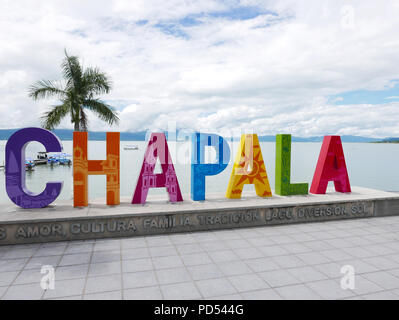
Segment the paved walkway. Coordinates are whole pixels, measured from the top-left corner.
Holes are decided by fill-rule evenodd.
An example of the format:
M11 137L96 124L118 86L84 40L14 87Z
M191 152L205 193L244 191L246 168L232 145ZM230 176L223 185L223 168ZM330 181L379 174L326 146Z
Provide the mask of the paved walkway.
M122 239L99 240L0 247L0 299L224 299L399 299L399 217L387 217L344 221L229 230ZM42 265L52 265L55 269L55 290L41 290L40 282L43 276L40 272ZM353 266L355 273L355 289L342 289L340 283L343 276L340 272L344 265Z

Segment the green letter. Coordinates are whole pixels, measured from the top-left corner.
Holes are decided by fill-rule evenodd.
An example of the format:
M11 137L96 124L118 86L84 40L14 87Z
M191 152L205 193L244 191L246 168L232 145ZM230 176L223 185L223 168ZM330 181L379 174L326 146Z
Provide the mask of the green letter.
M279 195L287 196L289 195L308 194L308 183L292 184L290 183L291 155L291 135L285 134L280 134L276 136L276 165L275 188L275 193Z

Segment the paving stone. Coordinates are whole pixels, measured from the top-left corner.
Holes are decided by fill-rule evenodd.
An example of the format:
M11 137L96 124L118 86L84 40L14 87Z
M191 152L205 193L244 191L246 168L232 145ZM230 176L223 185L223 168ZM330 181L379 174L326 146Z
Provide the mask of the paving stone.
M58 280L62 280L80 278L86 278L87 274L88 274L89 266L88 264L82 264L84 265L66 266L60 266L56 268L55 273L55 279Z
M281 246L275 245L271 245L273 246L261 247L259 248L263 253L266 257L272 257L279 256L288 255L290 254L288 250Z
M240 275L228 277L229 280L233 285L238 292L241 292L257 290L268 288L268 287L267 283L262 280L258 275L254 274L249 274L245 275Z
M273 257L273 261L280 266L280 268L286 269L287 268L291 268L304 266L307 264L299 258L293 255L287 255L285 256L281 256Z
M91 261L93 263L99 263L112 262L121 261L121 256L120 252L115 252L111 250L107 250L109 251L95 251L92 256Z
M263 272L258 274L266 281L266 283L271 287L278 287L291 285L300 283L300 280L299 280L295 277L287 270L275 270L273 271Z
M122 298L122 292L118 290L119 291L102 292L98 293L88 294L84 295L83 299L86 300L121 300Z
M322 298L321 297L304 285L300 284L298 285L288 286L277 288L276 289L276 290L280 296L284 299L289 300L319 300Z
M151 257L161 257L174 255L178 255L178 252L174 246L157 246L155 247L150 247L149 250Z
M90 266L88 275L89 277L106 275L115 274L120 274L121 272L121 263L120 261L116 261L114 262L94 263L93 262Z
M57 267L60 262L62 258L62 256L52 255L51 256L47 256L33 257L28 261L24 268L25 270L30 269L39 269L44 266L52 266L53 268Z
M275 289L262 289L264 290L259 290L241 293L241 294L245 300L282 300L282 297L277 293Z
M124 249L121 251L123 260L130 260L137 259L148 258L150 257L150 253L148 248L135 248L131 249Z
M148 247L165 246L170 246L173 244L171 240L167 237L163 236L148 236L150 237L145 237L146 242Z
M14 284L32 284L36 283L36 284L40 285L40 282L43 276L40 269L31 269L27 270L24 270L19 273L14 282Z
M11 250L5 253L2 257L2 259L13 259L24 258L28 258L32 257L37 250L37 248L19 248L17 249Z
M241 295L239 294L232 294L230 295L226 295L218 296L207 298L207 300L241 300L243 299Z
M182 255L181 258L186 266L192 266L197 265L208 264L212 262L212 261L208 255L208 254L204 252L205 253L196 253L192 254Z
M64 253L65 254L75 254L79 253L92 252L94 247L94 243L83 243L75 244L71 243L66 249Z
M185 268L173 268L171 269L165 269L157 270L156 273L159 284L162 285L176 283L183 282L187 282L191 280L190 274L188 272Z
M331 260L323 255L322 253L316 252L311 252L307 253L297 254L296 256L306 264L310 265L314 265L326 263L331 262Z
M213 297L211 296L216 296L232 294L237 293L237 291L232 285L226 278L218 278L220 279L202 280L196 281L196 283L202 295L206 298Z
M162 296L160 288L157 286L152 286L154 287L149 287L134 289L128 289L124 290L123 295L123 299L126 300L162 300Z
M367 273L363 274L363 277L373 282L384 289L388 290L397 289L399 288L399 278L387 272L383 271L378 271L380 272Z
M193 280L202 280L207 279L218 278L223 277L223 274L221 270L214 264L207 264L205 265L200 265L187 267L187 269L191 275Z
M0 272L15 271L22 270L28 261L30 259L26 258L22 258L20 259L9 259L11 260L1 259L0 262Z
M155 269L166 269L171 268L184 267L181 257L176 255L176 256L156 257L152 258L153 262L153 265Z
M195 243L191 244L176 245L177 250L181 256L182 255L197 253L204 252L204 250L199 244Z
M147 247L147 242L146 242L144 237L138 237L136 238L130 238L122 239L121 242L121 246L122 250L128 249L139 248L143 248Z
M54 298L59 298L63 297L74 296L83 294L83 291L85 283L85 279L71 279L67 280L56 280L54 284L54 289L49 289L45 291L44 297L45 299Z
M310 266L306 266L304 267L292 268L288 270L294 277L304 283L309 282L328 279L328 277L324 274L320 272L315 268Z
M2 295L2 300L36 300L41 299L42 295L43 297L44 290L41 288L39 283L34 283L36 284L30 284L16 285L10 286L3 296Z
M143 272L128 273L124 273L123 276L123 289L137 288L144 287L153 286L158 284L157 281L156 275L154 271L141 271Z
M363 299L368 300L398 300L398 296L393 293L389 291L382 291L384 292L380 292L366 295L362 296Z
M383 218L254 228L117 239L111 239L0 247L0 297L7 299L89 299L93 300L112 299L227 299L263 299L267 300L288 299L399 299L399 217ZM55 267L55 290L44 291L39 285L43 275L40 271L43 265L50 265ZM344 266L353 266L355 273L355 289L341 289L341 280L346 274L340 272Z
M359 275L355 277L355 288L351 289L355 294L359 295L363 295L375 293L382 291L384 291L384 289L373 282L364 277L364 275Z
M271 259L273 258L259 258L255 259L250 259L245 261L248 266L255 272L261 272L266 271L275 270L280 268L278 264Z
M208 256L215 262L217 263L221 262L225 262L230 261L239 260L239 258L234 251L229 249L229 250L216 251L208 252Z
M122 261L122 272L127 273L132 272L145 271L152 270L153 268L153 264L151 259L149 258L146 258L142 259L126 260Z
M59 264L59 266L76 265L88 264L90 262L91 254L92 253L79 253L81 254L76 254L64 255L61 260Z
M324 280L313 282L307 283L306 285L322 298L331 300L342 299L355 295L352 291L348 289L346 290L342 289L340 285L340 281L336 280L330 280L332 279L328 280Z
M121 285L121 275L106 275L108 276L90 277L88 278L86 283L85 294L104 292L112 291L121 290L122 286Z
M202 298L196 286L191 282L184 282L186 283L182 283L166 285L161 286L161 289L164 299L169 300L187 300L198 299Z
M223 262L218 264L219 269L223 272L224 275L229 276L245 274L249 274L253 272L252 271L244 262L240 261L231 261L229 262Z
M249 259L260 258L264 256L262 252L256 248L245 248L243 249L236 249L235 252L239 258L240 258L244 260Z
M56 246L47 246L51 243L43 245L33 254L33 257L46 257L54 255L55 256L59 256L64 254L65 249L67 246L67 244ZM75 253L79 253L81 252L77 252Z
M1 272L0 275L0 287L5 286L7 286L11 284L17 276L19 273L19 271L10 271L6 272Z

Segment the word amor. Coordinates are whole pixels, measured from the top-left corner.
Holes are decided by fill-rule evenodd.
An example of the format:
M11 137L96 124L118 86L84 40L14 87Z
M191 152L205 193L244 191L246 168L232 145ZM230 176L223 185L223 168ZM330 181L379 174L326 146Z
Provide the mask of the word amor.
M29 142L36 141L42 144L48 152L62 152L62 143L54 133L40 128L24 128L14 133L7 142L5 172L7 194L14 203L23 208L40 208L48 206L60 195L63 182L47 182L44 192L35 194L28 190L25 183L25 148ZM73 132L73 187L74 207L88 206L88 175L106 175L106 205L116 205L120 204L120 132L108 132L106 136L106 160L88 160L88 132ZM152 133L150 137L132 200L132 204L144 204L150 188L166 188L170 202L179 202L183 199L166 138L164 133ZM271 197L272 194L257 134L242 134L226 193L227 198L240 198L245 184L253 184L257 195L261 197ZM195 201L205 200L205 177L219 174L227 167L230 157L230 149L225 138L215 134L195 133L192 138L191 181L191 198ZM350 184L340 136L325 136L310 189L310 193L325 194L329 180L333 181L337 192L351 192ZM290 182L291 160L291 135L276 135L276 173L275 194L284 195L308 194L308 183L293 184ZM216 163L205 163L205 146L213 147L216 152ZM158 174L154 173L156 163L159 158L162 172Z

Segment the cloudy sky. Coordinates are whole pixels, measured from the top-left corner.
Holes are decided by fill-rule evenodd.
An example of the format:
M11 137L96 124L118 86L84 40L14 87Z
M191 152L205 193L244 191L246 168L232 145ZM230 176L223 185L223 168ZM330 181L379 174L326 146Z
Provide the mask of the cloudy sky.
M114 84L113 92L102 98L119 110L121 121L118 131L138 131L148 129L166 129L170 121L176 121L177 127L217 131L236 129L253 130L259 134L289 133L302 137L327 134L358 135L373 137L399 136L399 1L286 0L167 0L39 0L0 0L0 128L15 128L40 125L39 116L57 101L34 102L27 97L28 86L41 78L59 80L64 47L72 54L80 56L85 66L97 66L109 74ZM109 128L91 116L90 130L104 130ZM73 128L69 120L62 122L62 128Z

